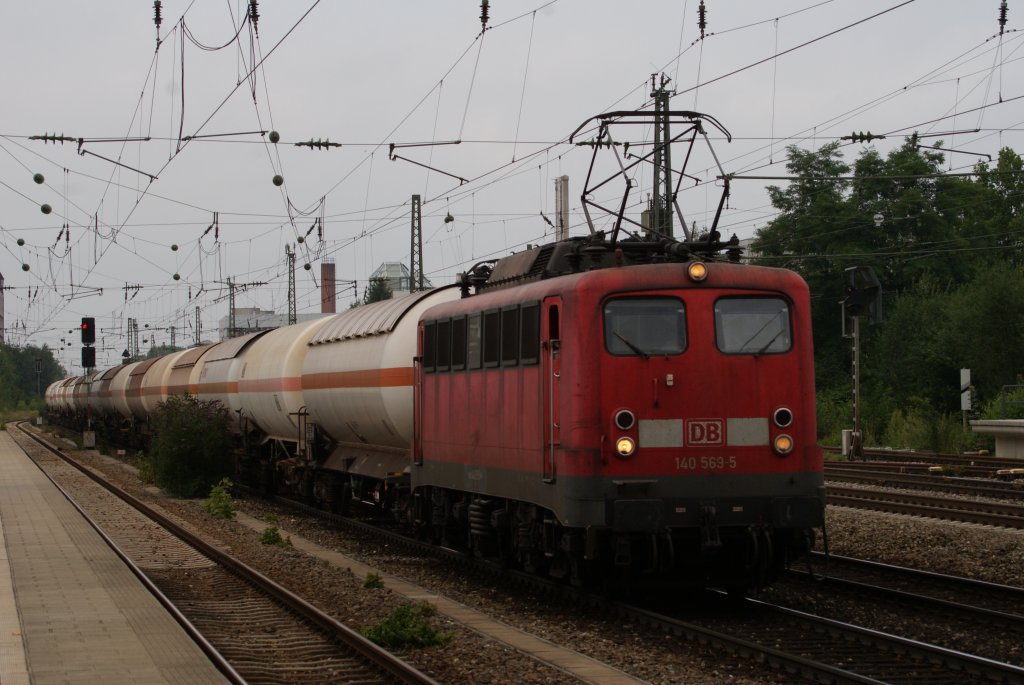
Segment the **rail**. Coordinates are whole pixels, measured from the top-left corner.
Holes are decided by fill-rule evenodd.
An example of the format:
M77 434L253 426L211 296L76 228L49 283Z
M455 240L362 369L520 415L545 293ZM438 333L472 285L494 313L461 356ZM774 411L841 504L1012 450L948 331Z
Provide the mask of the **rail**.
M23 422L17 425L23 433L111 493L154 521L184 542L261 590L309 622L330 634L388 676L394 681L406 685L439 685L436 681L390 653L320 610L292 592L230 555L199 537L177 523L78 463L56 447L24 428Z

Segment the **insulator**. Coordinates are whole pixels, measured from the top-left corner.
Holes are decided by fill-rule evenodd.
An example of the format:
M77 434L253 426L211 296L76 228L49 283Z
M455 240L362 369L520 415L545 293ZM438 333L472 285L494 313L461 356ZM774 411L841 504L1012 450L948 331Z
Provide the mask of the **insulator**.
M485 30L489 20L489 4L488 0L482 0L481 5L481 13L480 18L482 26Z
M258 22L259 18L258 7L258 0L250 0L249 16L253 24L254 29L258 36Z
M702 38L704 37L707 24L706 20L707 16L706 8L703 0L701 0L698 9L698 24Z
M999 18L998 22L1000 27L1000 35L1004 34L1004 31L1007 20L1008 9L1006 0L1003 0L1000 5Z
M154 0L154 21L158 31L162 23L162 13L161 0Z

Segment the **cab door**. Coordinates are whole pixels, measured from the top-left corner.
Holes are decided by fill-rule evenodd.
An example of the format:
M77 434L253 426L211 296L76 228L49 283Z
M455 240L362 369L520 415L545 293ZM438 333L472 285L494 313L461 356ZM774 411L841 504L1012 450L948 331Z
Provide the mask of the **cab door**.
M553 483L556 477L555 460L556 450L560 444L560 384L561 372L560 327L562 303L560 296L553 296L543 299L541 322L541 358L542 362L541 403L542 419L540 423L543 429L542 444L542 463L543 481Z

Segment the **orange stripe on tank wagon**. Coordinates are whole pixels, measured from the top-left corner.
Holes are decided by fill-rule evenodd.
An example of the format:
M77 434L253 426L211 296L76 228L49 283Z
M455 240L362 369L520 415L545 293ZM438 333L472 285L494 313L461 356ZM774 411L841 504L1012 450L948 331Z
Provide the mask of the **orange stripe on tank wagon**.
M304 389L312 390L319 389L383 387L404 387L413 385L414 376L412 367L397 367L395 368L310 374L302 376L302 385Z
M195 394L233 394L238 392L237 382L217 382L215 383L201 383L195 386Z
M278 378L263 379L241 380L237 383L239 392L251 392L302 391L302 383L299 377Z

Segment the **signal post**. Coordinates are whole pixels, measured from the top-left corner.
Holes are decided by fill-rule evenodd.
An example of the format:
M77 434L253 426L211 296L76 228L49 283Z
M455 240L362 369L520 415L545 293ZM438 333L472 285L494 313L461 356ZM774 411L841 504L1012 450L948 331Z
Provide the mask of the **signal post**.
M95 330L95 317L82 317L80 326L82 347L81 354L81 363L85 372L86 383L91 383L90 372L96 367ZM88 448L95 447L95 434L91 429L91 405L86 404L86 416L87 420L86 429L83 433L83 446Z

